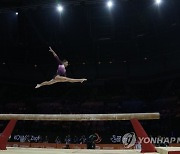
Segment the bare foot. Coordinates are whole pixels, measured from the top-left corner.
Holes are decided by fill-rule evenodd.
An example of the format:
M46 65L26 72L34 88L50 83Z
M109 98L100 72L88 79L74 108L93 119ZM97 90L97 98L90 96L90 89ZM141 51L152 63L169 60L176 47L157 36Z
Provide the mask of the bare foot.
M87 81L87 79L82 79L81 83L84 83L82 82Z
M35 88L40 88L42 86L39 84L37 84Z

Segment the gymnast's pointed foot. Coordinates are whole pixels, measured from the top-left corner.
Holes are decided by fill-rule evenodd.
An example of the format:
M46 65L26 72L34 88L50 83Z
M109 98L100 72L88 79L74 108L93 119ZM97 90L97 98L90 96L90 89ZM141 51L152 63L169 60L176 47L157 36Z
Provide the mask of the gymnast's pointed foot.
M82 79L81 83L84 83L82 82L87 81L87 79Z
M37 84L35 88L40 88L41 86L41 84Z

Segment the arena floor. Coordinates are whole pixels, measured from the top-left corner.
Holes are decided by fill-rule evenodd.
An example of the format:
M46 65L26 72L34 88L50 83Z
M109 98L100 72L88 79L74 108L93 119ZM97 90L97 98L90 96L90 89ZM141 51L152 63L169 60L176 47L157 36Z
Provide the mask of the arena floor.
M0 154L42 154L40 153L45 154L70 154L74 153L81 154L138 154L141 152L137 150L95 150L79 149L49 149L33 148L8 148L8 149L4 151L0 151ZM156 154L154 153L147 153L150 154Z
M74 153L83 154L140 154L140 151L138 150L97 150L79 149L53 149L35 148L24 148L10 147L6 149L8 150L0 151L0 154L70 154ZM179 151L180 154L180 147L170 147L166 148L162 147L163 148L159 147L157 149L158 153L146 153L149 154L168 154L168 151Z

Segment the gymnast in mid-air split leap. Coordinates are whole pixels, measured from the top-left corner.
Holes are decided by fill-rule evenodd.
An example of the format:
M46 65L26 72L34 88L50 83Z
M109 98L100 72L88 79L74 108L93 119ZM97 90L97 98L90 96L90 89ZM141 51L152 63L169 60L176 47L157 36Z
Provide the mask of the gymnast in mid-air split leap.
M53 48L49 47L49 50L53 55L57 61L58 62L58 66L56 74L54 78L49 81L41 82L43 83L37 84L38 85L34 88L40 88L41 86L50 85L51 85L55 83L62 82L72 82L70 83L78 82L82 83L88 79L74 79L66 77L66 68L68 65L68 61L66 60L61 61L57 55L52 49Z

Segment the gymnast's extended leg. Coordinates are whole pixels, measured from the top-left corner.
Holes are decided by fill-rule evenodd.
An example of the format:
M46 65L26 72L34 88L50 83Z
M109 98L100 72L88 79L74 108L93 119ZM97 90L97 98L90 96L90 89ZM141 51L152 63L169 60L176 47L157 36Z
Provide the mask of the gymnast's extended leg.
M54 79L51 79L53 80L43 82L39 84L36 84L38 85L34 88L40 88L41 86L50 85L55 84L53 83L59 82Z
M87 81L87 79L77 79L67 78L67 81L72 83L77 82L81 82L81 83L85 81Z
M56 81L57 79L57 82L71 82L72 83L77 82L81 82L81 83L85 81L87 81L87 79L82 78L84 79L75 79L61 76L57 75L55 78Z

